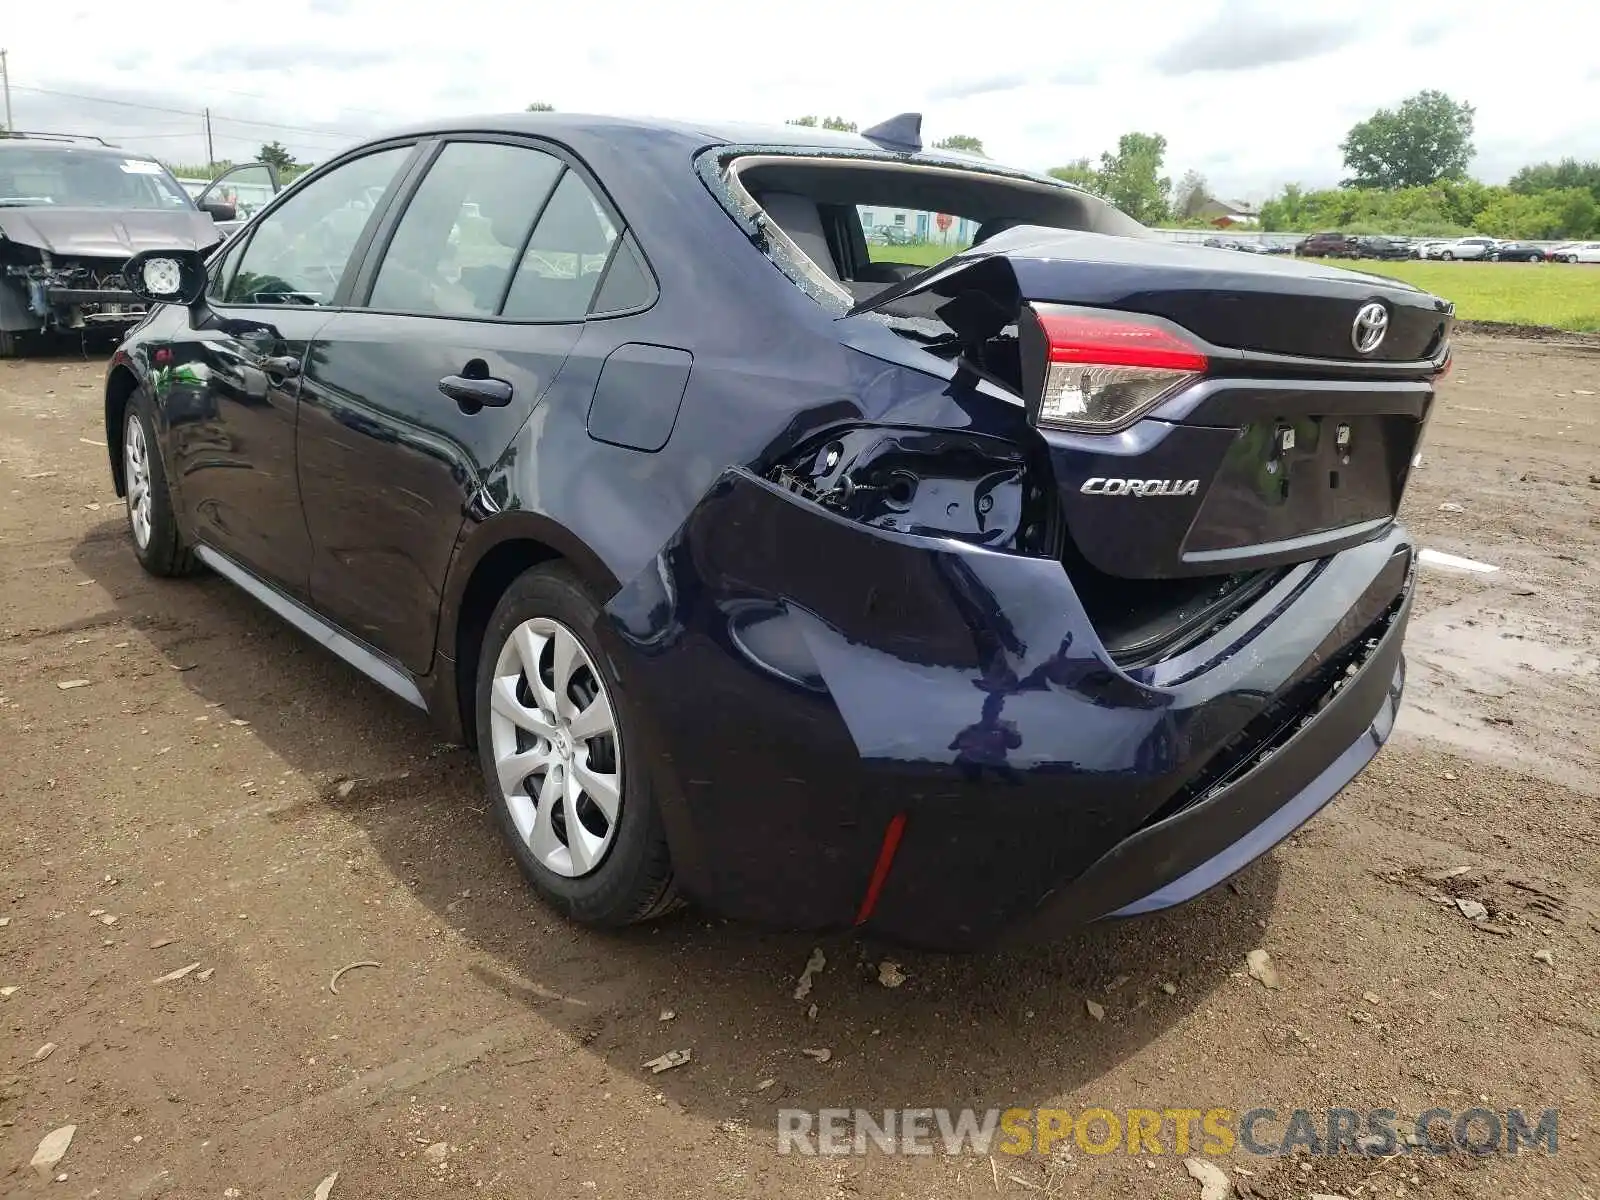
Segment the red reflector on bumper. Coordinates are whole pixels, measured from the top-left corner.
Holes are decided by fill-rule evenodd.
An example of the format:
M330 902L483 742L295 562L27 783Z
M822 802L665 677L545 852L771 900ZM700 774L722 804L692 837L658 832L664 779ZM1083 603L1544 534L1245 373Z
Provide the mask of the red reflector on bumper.
M883 886L887 878L904 829L906 819L904 813L898 813L890 820L870 879L855 920L857 926L868 920L876 906Z

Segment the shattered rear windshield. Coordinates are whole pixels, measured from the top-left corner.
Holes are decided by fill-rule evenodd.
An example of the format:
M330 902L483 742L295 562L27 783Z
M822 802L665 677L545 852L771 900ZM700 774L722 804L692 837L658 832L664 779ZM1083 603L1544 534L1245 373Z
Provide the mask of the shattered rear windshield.
M1050 178L1034 176L988 163L866 150L823 150L785 146L721 146L704 151L696 161L703 181L755 243L796 285L824 306L842 315L854 306L1020 225L1133 237L1149 236L1149 231L1100 198Z
M189 197L158 163L145 159L119 157L98 152L84 153L69 149L13 148L0 152L0 207L53 206L145 210L193 209Z

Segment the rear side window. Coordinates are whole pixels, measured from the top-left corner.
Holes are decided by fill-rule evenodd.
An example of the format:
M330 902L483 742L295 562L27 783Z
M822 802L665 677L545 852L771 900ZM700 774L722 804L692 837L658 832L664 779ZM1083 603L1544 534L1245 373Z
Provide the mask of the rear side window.
M508 319L557 322L582 320L587 314L619 232L602 205L575 171L564 173L530 238L513 277L502 313Z
M647 307L655 298L657 289L631 233L626 233L615 252L592 308L595 314L617 313Z
M551 155L526 147L494 143L456 142L443 148L414 194L386 250L368 304L380 310L431 315L489 317L498 311L519 253L562 172L564 164Z
M375 152L338 166L327 174L302 185L254 227L237 269L225 283L224 303L248 305L332 305L355 245L414 148L409 145Z

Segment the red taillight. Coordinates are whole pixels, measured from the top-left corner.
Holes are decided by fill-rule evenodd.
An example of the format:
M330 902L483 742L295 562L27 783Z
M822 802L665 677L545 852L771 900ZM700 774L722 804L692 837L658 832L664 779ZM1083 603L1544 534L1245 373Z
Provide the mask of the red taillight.
M1207 370L1208 357L1194 344L1169 329L1112 316L1040 311L1038 317L1049 345L1051 362L1111 366L1141 367L1199 373Z
M1081 432L1115 432L1133 423L1176 391L1199 378L1207 370L1208 358L1201 344L1166 322L1119 313L1039 304L1033 308L1045 349L1042 391L1036 408L1038 424Z

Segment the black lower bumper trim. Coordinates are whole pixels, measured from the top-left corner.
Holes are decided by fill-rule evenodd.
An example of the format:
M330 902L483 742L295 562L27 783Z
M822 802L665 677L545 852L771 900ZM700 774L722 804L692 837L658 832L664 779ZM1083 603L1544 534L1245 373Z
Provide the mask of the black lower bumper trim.
M1023 921L1013 937L1029 940L1064 932L1106 916L1131 916L1178 905L1216 886L1265 852L1323 807L1373 758L1391 732L1404 681L1403 639L1412 598L1408 589L1372 653L1317 714L1252 769L1175 814L1143 828L1114 847L1071 884L1047 897L1031 919Z
M45 300L52 306L62 305L73 306L89 304L112 304L137 306L142 310L145 304L134 293L126 290L96 289L48 288L45 291Z

